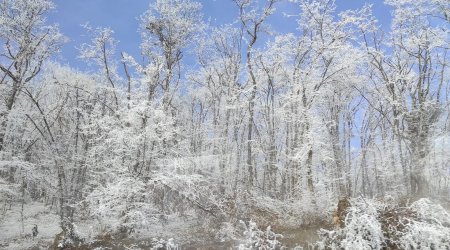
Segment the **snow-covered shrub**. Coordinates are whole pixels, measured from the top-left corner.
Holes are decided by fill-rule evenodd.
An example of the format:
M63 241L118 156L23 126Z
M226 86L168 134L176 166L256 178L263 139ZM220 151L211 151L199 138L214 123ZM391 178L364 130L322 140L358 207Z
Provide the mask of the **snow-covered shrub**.
M381 227L381 223L377 219L377 204L369 204L357 199L354 206L350 207L345 222L345 227L344 238L341 243L341 247L348 249L377 249L381 248L384 241L383 233Z
M398 245L403 249L450 249L450 215L441 205L432 203L429 199L421 199L411 204L410 209L414 211L417 217L408 224L407 224L405 232L403 233L398 241Z
M84 243L84 239L81 237L77 227L74 223L71 222L67 219L65 219L62 224L63 224L63 231L55 236L55 238L52 246L51 249L67 249L79 247L80 245Z
M321 230L320 235L323 240L317 243L318 247L322 249L326 248L337 249L343 248L346 249L381 249L384 241L381 223L378 220L378 213L377 211L380 207L380 205L372 201L369 202L361 199L356 199L351 201L351 205L347 210L344 224L345 226L334 231Z
M450 215L441 205L433 203L429 199L423 198L417 201L412 203L410 206L411 209L414 210L421 219L429 221L431 223L442 225L446 227L450 227Z
M171 238L167 240L163 239L152 238L152 247L149 249L154 250L178 250L179 248L179 246L173 241L175 240Z
M218 241L222 242L230 240L236 240L236 233L237 235L236 229L232 223L226 222L224 223L222 223L222 225L217 232L215 236L215 237Z
M310 194L306 194L300 198L287 201L274 198L264 195L254 191L242 190L238 190L235 196L224 197L221 205L225 214L234 222L241 220L247 221L250 220L254 221L257 225L264 226L270 225L275 226L282 226L288 228L297 228L300 226L310 224L316 224L319 222L323 222L323 218L327 218L328 212L332 210L330 201L326 201L322 196L320 202Z
M450 245L450 228L437 224L431 224L427 222L413 221L407 226L407 229L399 240L399 245L401 249L449 249Z
M287 203L279 202L279 206L277 210L280 215L280 224L288 227L295 228L305 225L310 225L319 224L323 222L323 218L327 217L332 209L332 205L330 201L334 200L329 195L322 192L317 191L317 193L313 194L309 192L305 192L300 198L293 199L291 202Z
M239 250L248 250L253 249L264 250L281 249L283 248L281 242L277 239L284 237L280 234L277 234L272 231L269 225L265 231L260 230L255 222L251 221L247 223L240 221L240 223L244 229L242 242L239 246Z
M92 192L86 199L90 205L91 209L91 214L101 225L105 225L107 231L114 232L130 233L133 229L147 225L154 220L155 216L153 215L158 213L156 209L146 202L148 194L144 183L138 179L131 178L124 178L121 180L104 187L99 187Z
M104 231L114 234L120 234L121 237L134 236L147 231L156 224L168 224L170 218L177 216L184 218L197 215L201 218L215 217L220 218L221 213L221 209L216 203L213 195L210 195L213 189L208 186L206 180L198 175L180 175L166 173L168 174L155 175L151 178L144 178L129 176L124 176L104 186L98 186L86 197L86 201L90 209L90 216L98 221L102 226Z
M322 239L315 244L320 249L431 249L447 249L450 245L450 216L447 211L439 205L433 203L427 199L422 199L415 202L410 207L403 207L388 205L385 203L373 200L357 199L350 200L351 205L346 209L345 222L343 226L334 230L322 230L318 233Z

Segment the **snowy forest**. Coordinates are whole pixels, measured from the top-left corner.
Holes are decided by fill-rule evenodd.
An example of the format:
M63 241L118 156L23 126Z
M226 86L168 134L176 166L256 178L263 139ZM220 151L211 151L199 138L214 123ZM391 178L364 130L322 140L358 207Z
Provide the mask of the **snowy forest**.
M56 24L48 21L49 13L59 10L52 0L0 0L0 249L390 249L450 249L450 2L446 0L385 0L386 13L392 20L387 30L381 27L369 4L359 9L337 11L340 0L289 0L297 5L296 16L286 17L285 22L295 22L296 32L279 34L268 22L282 0L231 0L235 7L234 22L216 27L206 20L201 3L191 0L152 0L138 18L140 26L131 31L141 33L140 57L118 50L118 42L111 28L83 25L90 42L77 45L80 58L88 70L81 70L58 60L58 55L69 39Z

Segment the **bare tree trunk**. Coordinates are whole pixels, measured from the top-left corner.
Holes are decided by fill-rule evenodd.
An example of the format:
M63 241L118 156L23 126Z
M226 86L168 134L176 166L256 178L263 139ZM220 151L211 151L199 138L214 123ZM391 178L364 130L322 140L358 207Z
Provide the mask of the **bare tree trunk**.
M310 141L308 141L308 149L306 163L306 173L308 188L309 192L313 193L314 191L314 186L312 172L312 167L313 153L312 142ZM309 120L306 120L306 134L309 134L310 132L310 124Z

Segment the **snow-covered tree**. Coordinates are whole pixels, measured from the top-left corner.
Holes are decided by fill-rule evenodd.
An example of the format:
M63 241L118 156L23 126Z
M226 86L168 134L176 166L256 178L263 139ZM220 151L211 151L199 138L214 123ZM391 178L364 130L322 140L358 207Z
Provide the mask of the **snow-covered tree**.
M59 50L64 41L64 38L59 31L58 26L54 25L47 25L45 17L47 13L53 9L54 5L52 1L47 0L25 1L6 0L0 2L0 42L2 43L1 52L0 70L1 74L0 88L1 92L0 97L2 101L0 104L0 151L5 147L5 135L8 124L8 117L24 85L31 81L40 71L43 64L50 56Z

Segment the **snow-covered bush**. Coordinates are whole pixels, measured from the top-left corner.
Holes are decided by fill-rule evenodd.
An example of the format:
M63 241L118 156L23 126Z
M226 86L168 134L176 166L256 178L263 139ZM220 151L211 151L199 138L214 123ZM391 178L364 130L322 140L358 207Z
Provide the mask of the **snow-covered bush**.
M376 200L366 200L360 198L350 200L351 205L346 209L345 222L341 227L334 230L322 230L319 232L321 239L315 245L320 249L387 249L446 249L450 244L450 215L439 204L433 204L429 199L421 199L415 202L408 207L393 206Z
M91 209L91 215L101 224L105 226L107 231L118 233L118 232L130 234L134 229L144 227L153 223L157 222L157 217L159 213L157 209L151 202L146 184L143 181L129 177L111 184L104 187L99 187L92 192L86 199L90 205Z
M343 228L332 231L322 230L320 233L322 241L317 243L319 247L323 249L326 248L338 249L342 248L347 249L381 249L384 241L381 223L378 220L378 211L381 205L372 201L368 202L361 199L357 199L351 201L351 206L347 209Z
M225 214L234 222L241 220L247 221L252 220L258 225L265 225L280 226L292 228L297 228L303 225L309 225L322 223L332 209L331 203L327 196L315 198L310 194L306 194L299 198L285 201L267 196L262 196L257 192L250 192L246 190L238 190L235 196L228 196L222 199L222 207Z
M63 223L64 224L63 231L55 236L55 238L51 247L51 249L66 249L75 248L80 246L84 243L84 239L81 237L78 229L76 225L68 220L67 218Z
M416 212L419 217L420 218L424 220L430 221L430 223L433 223L445 226L446 227L450 227L450 215L441 205L433 203L429 199L424 198L412 203L409 207Z
M346 249L377 249L381 248L384 240L383 233L381 227L381 223L377 219L377 208L376 204L370 204L370 205L358 200L359 204L352 206L349 210L345 221L345 225L346 229L344 235L344 239L340 245Z
M178 216L184 218L197 215L205 217L221 217L221 210L214 200L214 196L211 194L213 189L208 186L205 179L198 175L180 175L166 173L168 174L155 175L151 178L142 178L130 176L124 176L116 181L105 185L97 187L85 198L90 210L90 216L101 224L104 231L114 234L119 234L126 237L131 235L134 236L149 229L156 224L167 224L169 219ZM195 210L195 214L190 212Z
M152 238L152 247L149 249L154 250L178 250L179 248L179 246L173 241L175 240L171 238L167 240L154 238L153 240Z
M233 224L233 223L228 222L224 222L218 230L215 236L215 240L216 239L220 242L222 242L232 240L236 240L236 229Z
M240 221L240 223L244 229L242 242L239 246L239 250L248 250L253 249L264 250L281 249L283 248L281 242L277 240L284 237L280 234L274 233L269 225L265 231L260 230L255 222L251 221L247 223Z
M432 203L429 199L421 199L411 204L410 209L414 211L417 217L408 224L407 224L404 234L403 232L397 244L403 249L448 249L450 246L450 215L441 205Z

